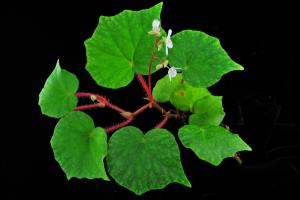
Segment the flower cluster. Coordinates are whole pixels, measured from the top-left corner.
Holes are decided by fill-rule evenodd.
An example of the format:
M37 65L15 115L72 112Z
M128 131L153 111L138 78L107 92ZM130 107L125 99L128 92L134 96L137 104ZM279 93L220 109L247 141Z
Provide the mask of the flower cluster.
M177 70L179 70L182 68L173 67L175 66L169 67L168 64L168 60L163 61L163 62L156 66L157 69L160 69L166 67L168 68L168 75L170 80L170 82L172 78L176 77L177 73ZM148 32L150 33L148 34L154 35L157 37L159 37L161 35L160 30L160 22L158 19L154 19L152 23L152 30ZM163 41L165 44L166 53L166 57L167 57L169 53L169 49L173 48L173 43L171 39L172 31L170 28L168 31L167 37L163 39ZM162 42L159 41L158 50L160 50Z

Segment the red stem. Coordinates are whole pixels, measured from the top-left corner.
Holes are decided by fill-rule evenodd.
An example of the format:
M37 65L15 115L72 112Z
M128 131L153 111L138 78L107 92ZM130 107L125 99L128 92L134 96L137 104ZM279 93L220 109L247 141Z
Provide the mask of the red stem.
M150 94L152 89L151 83L151 79L152 65L152 64L155 57L155 48L158 41L158 37L156 36L154 44L152 50L152 54L149 62L148 77L148 83Z
M133 113L134 118L135 117L143 112L147 109L148 109L150 105L148 104L146 104L140 108Z
M108 102L107 101L105 97L95 94L92 93L78 92L75 94L77 97L88 97L90 98L91 96L95 96L97 100L98 101L104 103Z
M137 73L135 73L136 76L139 82L141 83L142 87L146 93L149 99L149 102L152 103L153 103L153 98L151 92L148 87L143 77L141 77L143 76Z
M83 92L77 92L75 95L78 97L85 97L98 96L96 94Z
M113 110L117 111L118 113L122 113L127 112L127 111L115 105L110 103L110 102L107 101L106 104L106 106L112 109Z
M167 122L169 118L168 115L165 115L162 121L155 126L155 128L162 128Z
M75 96L80 97L88 97L90 98L91 96L95 96L96 100L100 103L102 103L105 105L102 107L106 107L105 106L112 109L113 110L117 111L119 113L127 112L127 111L111 103L104 97L96 94L90 93L79 92L75 94L77 95Z
M131 122L132 122L135 117L143 112L148 108L149 108L149 104L146 104L142 106L142 107L138 109L134 112L132 114L133 117L129 118L126 120L116 125L106 128L106 132L109 133L114 131L120 128L125 126Z
M125 126L134 120L132 119L134 118L130 118L118 124L112 126L105 129L107 133L110 133L120 128Z
M104 104L98 103L96 104L92 104L86 105L78 106L74 108L75 111L86 110L96 108L103 108L104 106Z

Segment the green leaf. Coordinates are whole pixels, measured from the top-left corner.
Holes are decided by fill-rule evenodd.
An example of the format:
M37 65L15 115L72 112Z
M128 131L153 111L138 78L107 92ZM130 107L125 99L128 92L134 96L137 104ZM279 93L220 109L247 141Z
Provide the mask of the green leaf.
M251 151L251 149L237 134L233 134L226 129L221 127L215 126L203 126L189 125L185 125L179 129L179 138L184 146L188 148L192 149L199 158L208 162L214 165L219 165L222 161L225 158L234 156L236 152L246 150Z
M39 95L39 105L43 114L52 117L57 118L61 117L72 110L77 104L78 100L75 94L78 89L79 85L79 81L75 75L65 70L60 68L58 60L55 68L46 81L44 86L42 90Z
M210 95L210 94L206 88L198 88L190 86L189 84L185 82L181 82L182 78L182 74L177 74L177 76L170 81L168 76L166 76L157 82L153 90L153 95L155 100L159 102L165 102L169 101L178 109L185 111L192 111L193 105L198 98L202 98L205 96Z
M72 112L60 119L55 128L53 136L51 140L51 145L54 152L55 159L56 159L65 173L68 179L72 177L93 179L94 178L101 178L108 181L109 179L106 173L103 161L107 153L107 138L105 130L99 127L95 128L93 120L86 114L82 112L76 111L78 112Z
M219 40L216 38L199 31L186 30L181 32L174 35L172 39L174 46L170 52L169 58L169 62L172 66L181 67L182 69L183 79L192 86L197 87L203 87L207 88L220 80L221 76L231 71L236 70L243 70L242 66L234 62L227 54L221 46Z
M170 101L175 107L183 111L192 111L193 105L199 98L202 98L210 94L208 90L205 88L198 88L190 86L188 83L184 83L182 84L178 84L178 85L173 92L171 96Z
M160 19L160 14L163 4L161 2L152 8L139 11L132 11L126 10L115 16L110 17L102 16L100 18L99 23L94 32L92 37L85 42L87 53L87 66L86 68L96 82L101 86L109 88L119 88L128 85L132 80L135 72L143 74L148 74L148 69L149 61L152 55L152 50L155 39L154 35L149 35L148 33L152 28L152 21L155 19ZM159 57L163 55L164 49L162 49L155 55ZM159 63L155 60L153 66ZM152 71L156 71L154 67ZM162 31L163 35L166 34Z
M145 135L137 128L130 126L119 129L119 130L114 133L109 142L108 155L107 160L108 170L111 176L115 179L117 183L129 189L138 195L140 195L150 190L163 188L170 183L175 182L191 187L189 182L184 173L180 159L180 153L174 136L168 131L164 129L152 129Z
M156 84L152 91L154 99L158 102L164 103L170 101L171 96L175 88L179 85L182 78L181 74L177 74L176 78L175 76L170 82L168 75L159 80Z
M222 96L217 96L209 95L199 99L194 103L193 107L192 112L197 114L192 114L189 118L189 124L202 125L212 125L219 126L222 121L225 115L222 104Z

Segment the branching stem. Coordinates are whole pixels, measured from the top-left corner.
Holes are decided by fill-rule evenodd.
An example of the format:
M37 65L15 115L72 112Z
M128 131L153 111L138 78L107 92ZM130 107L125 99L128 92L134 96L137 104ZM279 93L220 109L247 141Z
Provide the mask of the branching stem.
M146 93L148 97L149 101L149 103L150 103L152 104L154 100L151 92L149 89L149 88L146 83L143 77L141 77L143 76L137 73L135 73L136 76L142 87Z
M130 118L118 124L112 126L105 129L107 133L110 133L118 129L127 125L133 121L133 118Z
M76 93L76 97L85 97L89 98L93 101L97 101L97 103L79 106L78 106L73 109L78 111L96 108L102 108L106 107L111 109L117 112L127 120L112 126L108 127L105 129L108 134L114 131L131 123L139 114L143 113L146 109L150 108L154 108L161 112L164 117L163 120L156 125L155 128L161 128L167 123L170 118L176 118L179 116L176 114L172 114L168 112L154 100L152 93L151 78L153 60L158 58L155 55L155 49L159 41L158 37L156 36L152 50L152 54L149 62L148 77L148 85L141 74L135 73L136 78L137 78L146 94L147 94L148 103L142 106L135 111L134 112L130 112L117 106L112 103L105 97L97 94L91 93L80 92Z

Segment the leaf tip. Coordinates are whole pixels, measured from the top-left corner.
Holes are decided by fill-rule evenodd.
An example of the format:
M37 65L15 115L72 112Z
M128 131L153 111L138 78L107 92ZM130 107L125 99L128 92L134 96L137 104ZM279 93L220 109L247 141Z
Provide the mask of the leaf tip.
M238 65L237 68L237 70L244 70L244 67L240 65Z
M163 6L163 2L161 2L157 4L156 3L155 7L158 6L156 7L162 8Z
M187 179L184 185L187 187L192 188L192 184L190 183L188 179Z
M107 181L111 181L109 177L107 176L102 178L104 179L103 180Z
M248 144L246 149L245 147L245 151L252 151L252 149Z
M67 173L66 174L67 180L70 181L73 176L72 176Z

